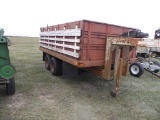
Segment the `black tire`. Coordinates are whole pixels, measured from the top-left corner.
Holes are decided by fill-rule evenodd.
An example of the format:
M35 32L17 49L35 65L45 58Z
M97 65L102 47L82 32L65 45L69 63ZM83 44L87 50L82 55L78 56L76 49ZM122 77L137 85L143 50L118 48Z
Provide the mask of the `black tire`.
M45 67L47 70L51 70L50 69L51 58L50 55L46 54L45 57Z
M62 73L62 61L54 57L51 58L50 68L51 74L55 76L63 74Z
M9 95L13 95L15 92L15 82L14 77L9 79L9 83L6 83L6 94Z
M129 68L129 71L132 76L139 77L144 73L144 69L142 65L140 64L142 63L136 62L134 63L132 63Z
M160 67L160 63L158 61L154 60L152 60L153 64Z

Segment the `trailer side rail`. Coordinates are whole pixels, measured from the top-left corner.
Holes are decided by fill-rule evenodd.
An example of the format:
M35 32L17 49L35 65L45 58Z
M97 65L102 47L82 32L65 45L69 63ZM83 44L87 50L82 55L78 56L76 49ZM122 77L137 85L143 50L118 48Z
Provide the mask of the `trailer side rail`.
M41 36L39 41L40 45L40 47L41 47L51 50L64 54L70 56L77 58L81 57L80 56L78 52L80 50L80 46L76 45L79 43L80 43L80 39L77 38L80 36L81 36L81 31L80 29L76 27L75 29L65 29L65 28L64 26L64 30L56 30L55 28L55 31L48 31L40 32L40 36ZM70 38L65 38L67 37L72 37ZM70 44L66 44L66 42L68 43Z

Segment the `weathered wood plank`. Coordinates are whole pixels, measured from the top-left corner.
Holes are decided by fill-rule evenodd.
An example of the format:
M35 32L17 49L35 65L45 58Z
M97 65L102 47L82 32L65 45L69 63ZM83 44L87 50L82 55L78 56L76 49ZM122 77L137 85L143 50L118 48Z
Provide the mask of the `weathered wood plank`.
M40 36L81 36L81 29L66 29L64 30L50 31L44 32L40 32Z

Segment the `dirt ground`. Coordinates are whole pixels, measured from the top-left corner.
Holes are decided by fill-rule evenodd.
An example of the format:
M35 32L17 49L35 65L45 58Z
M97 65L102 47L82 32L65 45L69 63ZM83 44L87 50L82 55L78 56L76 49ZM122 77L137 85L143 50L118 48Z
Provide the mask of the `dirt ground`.
M114 87L114 81L108 82L99 77L87 72L82 72L75 78L62 79L62 76L52 76L50 72L44 68L44 63L42 60L42 53L38 47L38 38L16 37L10 37L13 45L9 47L10 51L11 61L16 69L15 79L16 85L16 93L10 97L5 94L5 86L0 86L0 120L43 120L41 119L49 120L160 120L160 79L147 72L144 73L140 78L136 78L130 75L126 77L122 77L121 82L121 92L118 98L114 98L110 96L110 92Z

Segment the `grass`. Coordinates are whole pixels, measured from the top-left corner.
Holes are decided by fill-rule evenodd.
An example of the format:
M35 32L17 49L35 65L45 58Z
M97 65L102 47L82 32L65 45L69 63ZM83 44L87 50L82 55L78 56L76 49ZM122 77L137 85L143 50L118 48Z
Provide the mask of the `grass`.
M156 77L147 72L143 73L145 74L139 78L131 77L133 76L128 75L128 77L122 77L121 84L121 90L122 92L118 98L114 98L109 95L110 91L113 88L110 86L111 82L107 82L96 76L90 73L85 72L80 74L77 78L64 79L60 76L56 77L51 75L51 73L44 68L44 64L42 60L42 52L38 48L38 38L12 37L11 38L13 45L9 47L11 60L16 69L15 82L16 80L16 91L15 95L11 96L7 96L5 93L5 86L0 86L0 120L28 120L26 119L34 120L40 119L51 120L160 120L160 80Z

